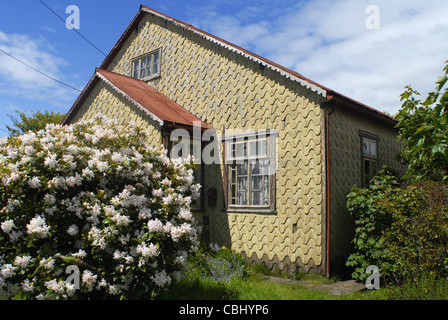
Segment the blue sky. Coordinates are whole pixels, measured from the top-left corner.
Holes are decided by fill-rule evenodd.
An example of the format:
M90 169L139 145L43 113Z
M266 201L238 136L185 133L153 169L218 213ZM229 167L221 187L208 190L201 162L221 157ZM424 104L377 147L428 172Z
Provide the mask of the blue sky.
M448 1L444 0L315 0L311 1L271 0L146 0L41 0L63 18L67 18L66 7L74 4L80 9L80 27L79 32L104 52L108 53L143 4L168 15L186 22L294 70L311 79L350 97L380 110L394 114L400 106L399 96L405 85L411 85L423 95L435 87L434 82L442 72L444 61L448 60L448 20L446 16ZM64 23L38 0L25 1L2 1L0 5L0 49L27 63L42 72L81 91L105 57L72 30L67 29ZM7 136L5 125L12 124L5 114L14 114L14 111L47 110L66 113L78 96L79 92L47 78L0 52L0 136ZM366 27L366 20L373 18L378 28L374 29ZM370 4L378 9L375 16L367 9Z

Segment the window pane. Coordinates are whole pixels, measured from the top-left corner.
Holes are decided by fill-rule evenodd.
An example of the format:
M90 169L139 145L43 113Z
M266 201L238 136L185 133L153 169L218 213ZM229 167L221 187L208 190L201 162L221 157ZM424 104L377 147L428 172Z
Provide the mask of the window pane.
M236 198L237 194L236 185L237 177L236 172L236 166L234 165L230 166L229 165L229 170L231 178L231 183L230 190L231 196L230 194L231 200L231 204L235 205L236 203Z
M377 162L375 161L371 161L371 176L373 179L373 176L377 174Z
M258 154L258 141L251 141L250 144L250 156L257 156Z
M265 205L269 205L269 190L270 192L269 185L269 176L264 176L263 186L263 200L262 204Z
M251 164L251 175L260 175L261 173L261 166L260 161L257 160L252 163Z
M236 156L239 157L246 157L247 155L247 145L244 141L244 143L237 143L236 146Z
M236 156L236 145L235 143L231 143L230 146L230 156L231 158L235 158Z
M365 177L370 177L371 175L371 161L367 159L365 159L364 162L364 173Z
M237 164L237 172L238 176L247 176L247 168L248 164L247 162L242 164Z
M237 177L237 184L238 192L242 191L246 191L247 189L247 177Z
M153 74L157 74L159 71L159 54L157 51L153 56Z
M251 194L252 205L261 205L262 203L261 199L261 195L262 195L260 191L253 191Z
M369 154L369 144L367 140L365 139L363 139L363 154L365 155Z
M252 176L251 179L251 189L254 190L261 190L262 188L262 176Z
M147 77L151 75L151 56L150 56L145 59L146 61L146 69L145 73Z
M134 71L133 77L137 79L138 79L139 75L139 61L137 60L138 61L134 61L133 68L133 73Z
M270 161L267 159L263 160L259 160L261 172L261 174L266 175L270 175L270 171L269 173L270 167Z
M267 154L267 139L257 140L257 155L262 156L268 155Z
M240 205L247 205L248 203L247 196L247 192L238 192L237 195L237 204Z
M369 146L370 144L370 155L376 157L377 153L376 148L376 141L370 141Z
M251 175L269 175L269 163L270 163L268 159L264 159L262 160L256 160L252 162L251 163Z
M236 185L234 184L232 184L231 189L231 202L234 206L236 203Z
M250 156L263 156L267 155L267 140L265 139L261 139L263 140L251 141L250 144Z
M235 167L231 167L230 171L231 173L231 181L233 184L236 183L236 169Z
M140 72L140 79L144 78L146 75L145 70L146 72L146 59L142 59L141 61Z

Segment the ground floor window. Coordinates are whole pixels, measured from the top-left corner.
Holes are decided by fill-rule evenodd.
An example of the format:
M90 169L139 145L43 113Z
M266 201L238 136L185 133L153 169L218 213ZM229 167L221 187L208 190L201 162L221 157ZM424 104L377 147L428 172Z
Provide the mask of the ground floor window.
M377 173L379 170L378 145L379 138L375 135L362 132L361 134L362 156L362 162L361 164L362 170L361 174L362 178L362 183L364 187L369 185L370 182Z
M261 132L244 135L229 136L225 138L226 148L227 183L228 193L228 209L246 209L253 210L270 211L275 208L275 163L276 159L275 155L275 151L276 133L263 131Z

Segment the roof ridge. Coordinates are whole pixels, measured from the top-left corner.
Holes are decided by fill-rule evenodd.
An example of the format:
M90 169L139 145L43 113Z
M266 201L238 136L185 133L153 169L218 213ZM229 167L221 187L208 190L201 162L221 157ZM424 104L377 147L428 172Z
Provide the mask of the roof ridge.
M283 66L242 47L214 35L208 32L198 28L190 24L180 20L167 15L151 8L145 5L141 5L141 10L143 9L150 13L154 13L162 17L167 20L170 20L179 24L183 25L192 31L196 31L204 35L206 35L224 44L228 45L253 57L260 61L276 67L294 75L306 81L316 85L325 90L330 92L330 89L316 82L289 68Z
M392 124L396 123L396 120L391 116L387 114L344 95L318 83L306 77L295 71L278 64L230 42L211 34L183 21L174 18L149 7L145 5L141 4L138 12L126 29L115 45L101 64L101 68L106 69L119 49L130 33L143 16L144 13L149 13L159 17L167 21L171 21L177 26L190 31L210 41L228 49L228 50L236 52L253 61L257 61L280 73L283 76L299 83L309 89L321 95L329 101L333 101L336 105L342 105L352 110L370 114L379 119ZM344 105L349 103L349 107Z
M325 98L326 97L326 93L329 89L322 85L310 79L305 77L299 73L260 56L250 51L230 42L209 33L185 22L167 15L142 4L138 12L115 45L103 61L100 67L104 69L108 67L112 60L116 50L118 50L130 31L134 28L136 23L141 19L143 13L149 13L158 16L163 19L174 23L179 27L184 28L193 32L232 51L235 51L252 60L263 64L279 72L283 75L302 84L304 86L320 94Z

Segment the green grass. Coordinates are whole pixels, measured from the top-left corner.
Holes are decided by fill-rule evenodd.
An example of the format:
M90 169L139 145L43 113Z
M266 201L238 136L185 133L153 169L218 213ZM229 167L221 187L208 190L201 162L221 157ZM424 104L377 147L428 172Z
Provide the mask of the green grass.
M264 270L259 266L255 265L250 267L250 275L246 277L233 279L229 281L216 281L209 278L204 278L197 274L191 276L172 286L170 290L159 294L155 299L198 300L380 300L387 299L387 289L373 290L367 290L350 294L338 296L332 295L324 291L306 287L304 284L291 284L277 283L264 279L262 275L273 275L286 278L291 276L289 275L274 273ZM318 275L296 274L291 277L304 281L308 284L323 284L337 281L333 279L329 280L323 276Z
M245 280L239 281L235 284L236 298L239 300L326 300L334 298L326 293L321 291L309 289L302 285L280 284L252 278Z
M169 292L160 295L156 299L215 300L383 300L387 299L386 289L358 292L346 295L335 296L323 291L314 289L308 288L303 285L283 284L274 283L259 279L248 278L219 283L213 283L210 281L204 281L200 280L187 283L180 283Z
M315 285L331 284L341 280L337 278L328 279L321 275L300 273L290 274L269 270L264 264L253 264L248 266L241 256L236 255L227 249L222 249L215 253L211 253L203 249L195 256L189 258L190 266L181 281L172 284L170 288L153 294L152 298L158 300L401 300L421 300L425 299L442 300L448 300L448 279L440 279L436 281L431 277L423 276L417 281L390 288L382 288L378 290L365 290L337 296L313 287ZM273 276L279 278L301 281L284 281L280 283L268 280L265 276ZM24 299L23 295L19 294L14 299Z

